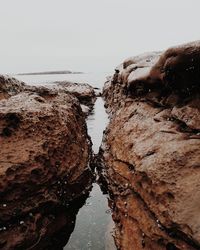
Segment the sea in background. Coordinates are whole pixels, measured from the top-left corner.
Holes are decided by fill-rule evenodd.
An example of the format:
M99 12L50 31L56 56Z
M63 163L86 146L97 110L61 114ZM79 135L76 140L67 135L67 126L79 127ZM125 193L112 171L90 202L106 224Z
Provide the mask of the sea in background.
M79 211L76 218L75 228L67 244L64 248L64 250L116 250L113 237L114 223L112 219L111 211L108 205L108 195L103 194L98 184L94 183L90 194L83 207ZM102 89L107 77L113 73L107 72L103 72L101 73L93 73L71 74L61 74L39 75L14 75L12 76L31 85L41 85L50 84L56 81L69 81L79 83L87 83L96 88ZM94 109L87 119L88 134L90 135L93 143L93 150L95 154L97 153L101 144L103 132L108 123L108 118L104 106L103 100L99 97L94 105Z
M106 80L106 77L112 75L112 72L100 72L94 73L90 72L92 73L71 74L52 74L46 75L48 74L42 75L11 75L14 77L28 84L44 85L45 84L52 83L56 81L68 81L80 83L87 83L94 87L98 88L102 88Z

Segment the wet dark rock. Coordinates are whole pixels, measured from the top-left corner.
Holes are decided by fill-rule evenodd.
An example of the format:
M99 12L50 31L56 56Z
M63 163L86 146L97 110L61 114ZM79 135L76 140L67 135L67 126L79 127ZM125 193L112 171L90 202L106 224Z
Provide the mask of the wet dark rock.
M113 200L113 217L116 222L116 233L115 240L118 247L125 250L134 249L138 250L145 249L178 249L185 250L200 249L200 213L199 206L200 194L199 181L200 175L199 171L200 161L200 119L200 92L199 88L200 76L199 72L200 46L199 41L194 43L172 48L163 53L149 53L136 57L128 59L118 67L120 70L118 83L113 84L111 78L105 83L103 94L110 117L110 123L104 135L104 139L100 153L101 157L100 170L102 177L107 184L108 190Z

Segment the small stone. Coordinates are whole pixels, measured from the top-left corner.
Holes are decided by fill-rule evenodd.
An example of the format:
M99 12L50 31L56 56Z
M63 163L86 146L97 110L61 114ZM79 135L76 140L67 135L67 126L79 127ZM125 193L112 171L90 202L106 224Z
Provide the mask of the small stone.
M7 208L7 204L6 204L1 205L5 208L6 206Z
M127 182L125 185L126 189L129 185Z
M145 246L145 242L146 241L142 240L142 245L143 249Z
M92 244L90 240L87 244L88 247L91 247L92 245Z
M86 205L87 206L91 206L93 204L91 202L87 202Z
M109 210L106 210L106 214L111 214L111 209L107 209Z
M24 221L20 221L20 223L18 224L23 225L24 223Z

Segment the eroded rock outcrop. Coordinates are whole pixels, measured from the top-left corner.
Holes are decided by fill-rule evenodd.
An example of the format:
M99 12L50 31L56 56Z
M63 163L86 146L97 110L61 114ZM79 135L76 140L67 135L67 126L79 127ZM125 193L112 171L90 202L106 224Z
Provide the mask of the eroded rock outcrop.
M29 85L17 80L17 79L7 76L0 75L0 99L9 97L15 94L22 92L27 92L36 93L41 96L52 96L57 94L58 93L72 94L73 95L78 99L82 106L83 110L83 111L88 109L85 107L88 107L90 112L91 108L92 109L94 104L96 100L96 96L94 88L88 84L84 83L78 83L63 81L57 82L41 85Z
M76 83L70 82L63 81L59 82L55 82L51 84L45 84L45 86L31 86L27 85L26 88L27 91L37 93L42 96L57 93L62 93L71 94L75 96L79 101L82 106L83 110L88 110L84 107L89 107L89 111L92 110L94 104L96 100L96 97L95 92L93 87L88 84L82 83Z
M2 78L1 85L0 116L0 248L4 250L19 249L55 249L56 239L55 233L59 237L61 236L60 229L66 234L65 241L67 240L74 226L75 216L79 209L70 210L70 204L85 195L91 187L92 178L89 166L91 155L91 143L87 133L84 114L76 97L62 92L51 92L28 91L25 85L17 81L12 82L12 79ZM54 238L55 242L51 242Z
M24 91L25 85L26 84L17 80L18 79L11 78L7 76L0 75L0 100L5 98L9 98L11 96L21 92Z
M111 120L109 125L104 135L104 141L101 148L102 166L101 172L113 200L113 217L116 224L116 242L119 249L127 250L156 249L176 249L185 250L200 249L200 187L199 183L200 173L200 69L200 41L167 50L163 53L149 53L138 57L130 58L118 67L120 71L118 82L112 82L111 78L105 85L103 93Z

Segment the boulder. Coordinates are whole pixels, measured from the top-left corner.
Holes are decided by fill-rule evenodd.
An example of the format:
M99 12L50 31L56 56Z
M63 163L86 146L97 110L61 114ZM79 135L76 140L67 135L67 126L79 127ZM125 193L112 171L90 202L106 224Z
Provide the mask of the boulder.
M4 90L3 97L0 101L0 248L4 250L19 249L56 249L49 246L45 248L48 239L56 239L55 234L59 237L59 231L64 230L67 240L74 227L75 216L78 210L70 208L71 204L85 195L91 187L92 177L89 165L91 158L91 143L87 133L85 118L80 106L78 99L71 94L57 91L42 92L38 91L28 91L26 86L21 82L4 79L7 81L1 81L1 90Z
M196 42L167 50L166 52L149 54L140 56L127 60L122 64L120 73L121 83L115 84L108 80L104 88L103 95L106 101L105 105L110 116L110 123L105 132L100 154L101 159L99 170L112 199L113 218L116 224L115 240L118 247L125 250L133 249L137 250L146 249L150 250L169 249L189 250L200 249L200 187L199 183L200 173L200 94L199 87L200 77L199 73L200 43Z
M89 111L91 111L96 100L96 96L94 88L88 84L84 83L67 82L67 81L54 82L50 84L38 85L29 85L14 78L8 76L2 75L0 75L0 99L9 97L15 94L22 92L29 92L36 93L41 96L50 96L57 95L57 93L62 93L71 94L75 96L79 101L82 105L85 105L89 107Z

